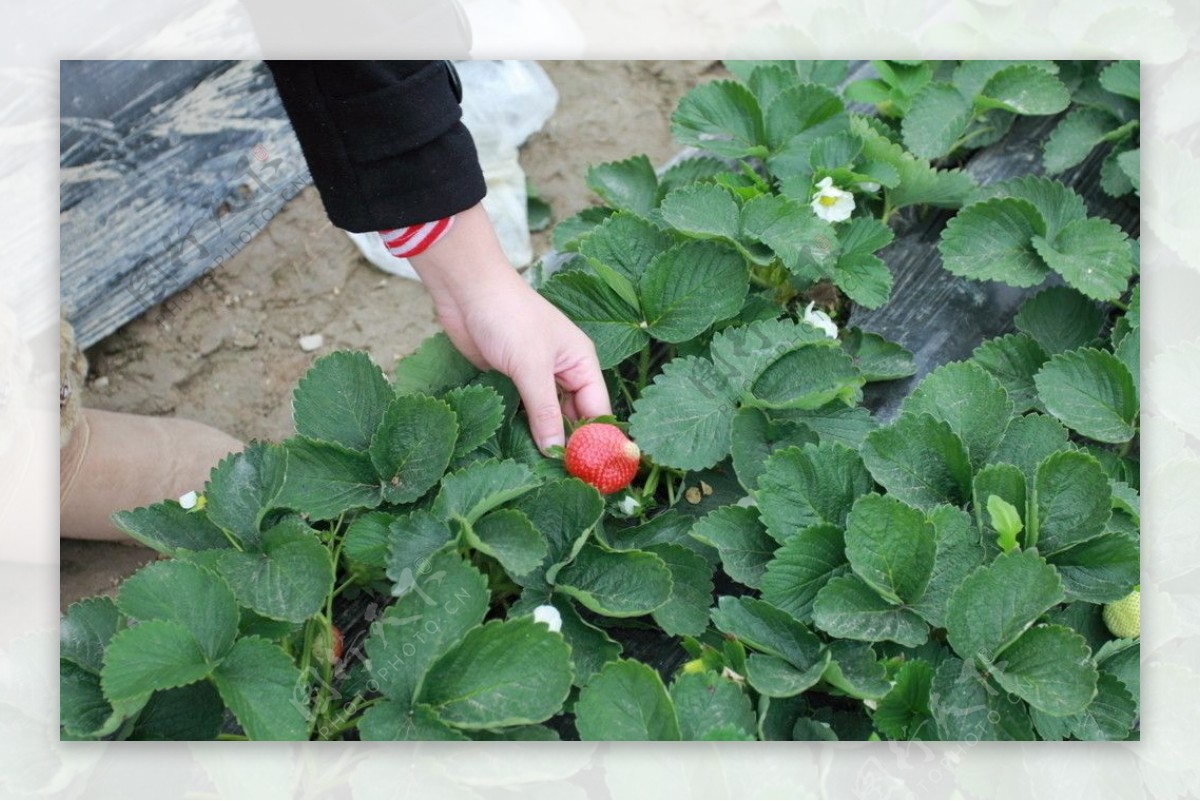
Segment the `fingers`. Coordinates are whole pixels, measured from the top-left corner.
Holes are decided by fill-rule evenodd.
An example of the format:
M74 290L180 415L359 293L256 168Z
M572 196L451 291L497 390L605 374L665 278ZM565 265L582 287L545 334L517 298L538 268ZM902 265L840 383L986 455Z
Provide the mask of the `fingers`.
M532 365L515 372L511 377L518 390L527 413L531 434L539 449L544 453L551 446L565 444L565 434L562 413L553 371L550 366Z
M571 413L567 415L573 419L580 417L597 417L611 415L611 403L601 370L593 349L589 347L584 355L580 356L568 367L558 373L558 382L571 396Z

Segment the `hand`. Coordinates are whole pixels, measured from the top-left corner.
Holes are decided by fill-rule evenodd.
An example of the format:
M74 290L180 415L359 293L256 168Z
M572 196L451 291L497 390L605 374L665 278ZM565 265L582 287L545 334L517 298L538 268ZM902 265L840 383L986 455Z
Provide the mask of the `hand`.
M530 287L510 266L496 239L491 223L480 205L457 215L453 227L441 240L410 261L432 296L438 319L452 342L478 369L496 369L513 380L525 406L532 435L540 450L565 443L563 418L595 417L612 414L610 402L592 341L563 314Z

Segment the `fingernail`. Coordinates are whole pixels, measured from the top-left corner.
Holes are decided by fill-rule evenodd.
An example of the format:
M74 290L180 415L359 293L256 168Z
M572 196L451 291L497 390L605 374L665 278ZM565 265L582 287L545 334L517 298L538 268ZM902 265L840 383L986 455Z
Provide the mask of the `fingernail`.
M549 438L541 443L538 447L544 455L548 455L549 448L558 447L563 447L566 441L560 436L559 436Z

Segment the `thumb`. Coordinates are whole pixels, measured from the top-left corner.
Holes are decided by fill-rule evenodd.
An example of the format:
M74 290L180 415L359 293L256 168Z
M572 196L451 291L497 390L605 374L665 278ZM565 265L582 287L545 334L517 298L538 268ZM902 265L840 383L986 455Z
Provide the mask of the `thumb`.
M565 444L565 432L554 373L550 367L539 367L522 368L511 376L524 404L532 437L540 450L544 453L551 446Z

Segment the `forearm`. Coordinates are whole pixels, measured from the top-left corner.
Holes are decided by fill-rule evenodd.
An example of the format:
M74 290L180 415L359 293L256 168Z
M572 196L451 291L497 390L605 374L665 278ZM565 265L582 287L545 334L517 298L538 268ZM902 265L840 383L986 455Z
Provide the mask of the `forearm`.
M510 265L497 239L493 228L482 205L478 204L456 215L452 226L442 238L422 253L410 258L410 262L438 306L450 303L463 307L471 307L498 292L510 291L514 284L524 285L524 281Z

